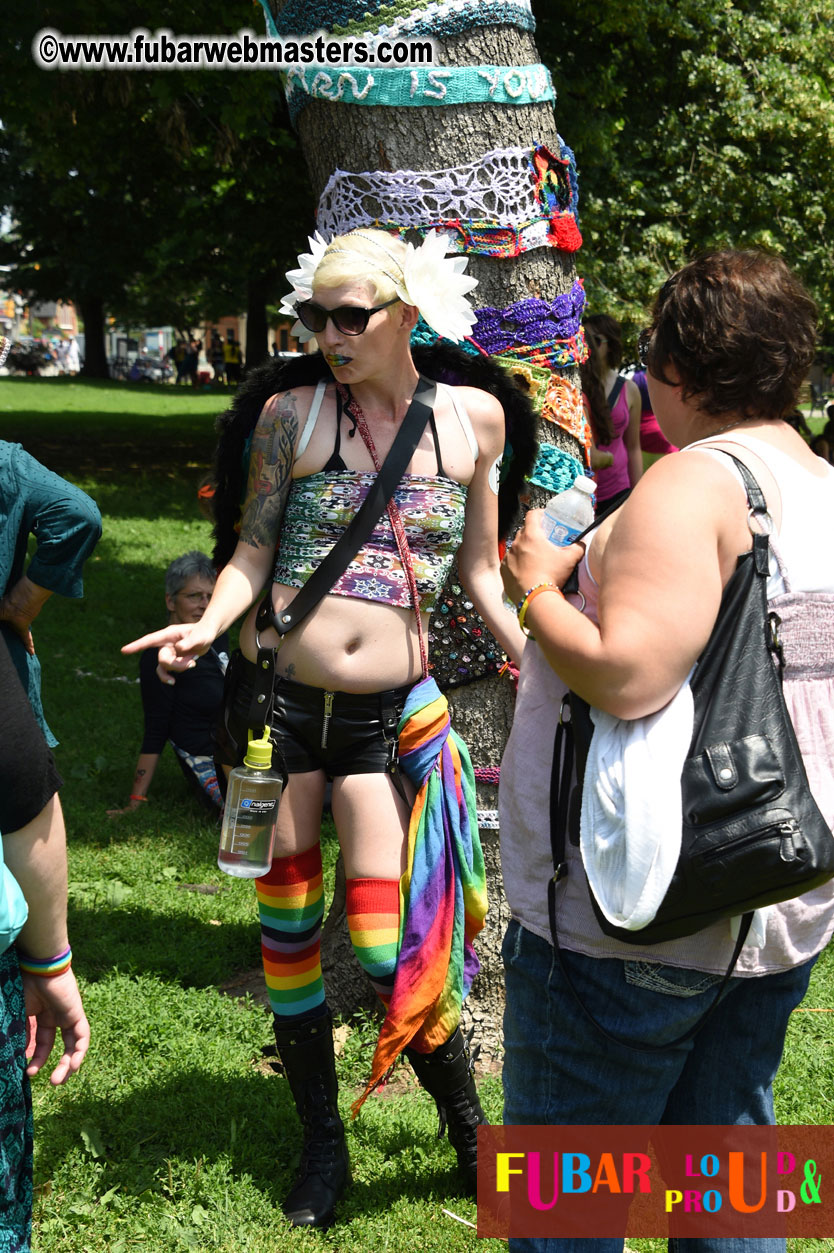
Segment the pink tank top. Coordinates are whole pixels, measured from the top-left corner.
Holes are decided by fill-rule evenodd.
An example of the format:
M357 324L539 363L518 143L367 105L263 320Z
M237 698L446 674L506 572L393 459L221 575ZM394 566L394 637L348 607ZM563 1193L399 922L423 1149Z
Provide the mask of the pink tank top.
M613 441L606 445L598 445L599 451L612 453L614 458L612 465L597 471L595 475L597 483L597 501L598 505L630 487L627 453L623 437L629 422L629 412L626 383L624 383L611 411L611 415L615 433Z

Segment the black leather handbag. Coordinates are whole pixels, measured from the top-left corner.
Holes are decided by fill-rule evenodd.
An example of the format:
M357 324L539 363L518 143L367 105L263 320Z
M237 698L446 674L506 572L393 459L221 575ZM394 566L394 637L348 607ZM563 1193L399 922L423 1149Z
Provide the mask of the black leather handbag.
M675 873L653 921L640 930L628 930L609 923L590 894L602 932L626 943L644 946L690 935L718 920L743 915L743 923L722 988L732 973L756 909L798 896L834 877L834 837L813 797L782 690L784 659L778 637L779 618L767 604L769 535L755 532L751 551L741 556L723 594L715 625L690 681L694 704L694 732L682 773L682 844ZM567 871L565 836L578 843L581 790L570 791L574 760L580 790L592 727L586 702L570 693L570 723L563 714L557 734L551 794L551 837L555 871L550 890L551 929L558 949L554 888ZM768 515L763 494L746 465L733 457L744 481L751 517Z

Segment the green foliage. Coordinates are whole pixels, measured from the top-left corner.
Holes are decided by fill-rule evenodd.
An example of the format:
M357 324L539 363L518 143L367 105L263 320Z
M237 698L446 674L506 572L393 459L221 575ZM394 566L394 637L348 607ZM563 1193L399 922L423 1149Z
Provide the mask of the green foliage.
M624 320L633 333L641 324L655 292L666 276L696 252L713 247L760 247L779 253L796 268L820 304L823 319L830 324L834 306L834 250L829 209L834 193L834 174L830 157L834 141L834 30L830 0L811 0L800 7L783 0L656 0L577 7L553 0L539 12L538 43L552 67L558 94L557 119L578 157L584 249L578 259L593 311L607 311Z
M60 4L39 0L4 13L5 52L0 105L0 204L14 224L0 248L0 261L13 266L12 284L46 299L67 298L146 325L171 324L186 332L203 318L245 311L254 287L261 304L282 294L280 277L295 255L295 246L274 230L277 215L300 234L312 216L311 197L287 118L278 76L272 72L211 72L42 71L29 54L33 35L42 27L54 27L66 34L127 34L138 21L151 30L171 26L171 7L156 0L133 20L117 0L74 0ZM253 19L249 6L184 3L176 8L177 33L233 33Z

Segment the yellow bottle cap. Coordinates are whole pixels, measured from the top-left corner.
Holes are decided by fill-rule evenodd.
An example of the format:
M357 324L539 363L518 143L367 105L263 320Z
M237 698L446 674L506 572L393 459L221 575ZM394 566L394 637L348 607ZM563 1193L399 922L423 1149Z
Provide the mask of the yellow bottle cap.
M244 764L250 767L258 769L269 769L272 764L272 745L265 728L262 738L255 738L254 734L250 729L247 750L244 760Z

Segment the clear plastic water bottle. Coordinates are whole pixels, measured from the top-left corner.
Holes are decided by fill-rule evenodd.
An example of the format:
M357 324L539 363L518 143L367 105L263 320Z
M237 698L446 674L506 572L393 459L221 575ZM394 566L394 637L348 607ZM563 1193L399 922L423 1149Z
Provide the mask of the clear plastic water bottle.
M551 498L545 508L544 527L546 535L550 542L558 546L566 546L574 542L576 538L594 522L593 495L596 489L595 481L586 477L578 476L570 488Z
M234 877L255 878L264 875L271 865L279 802L284 782L282 774L272 769L272 744L268 738L254 739L251 732L244 763L230 771L217 861L220 869Z

